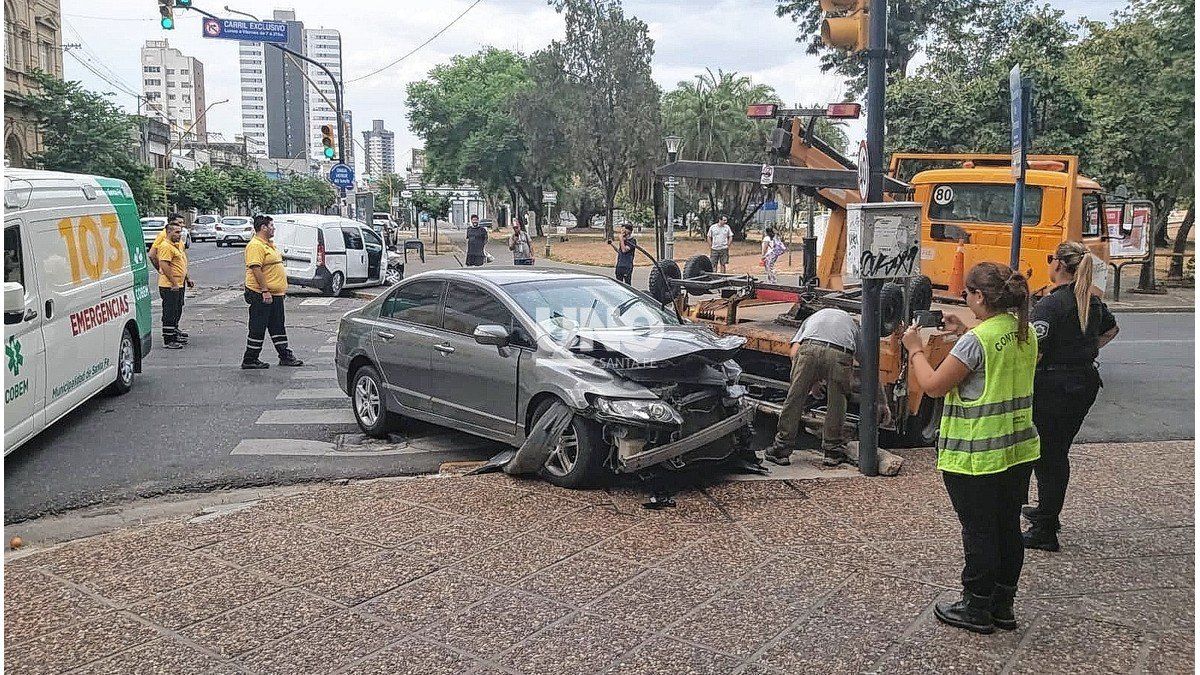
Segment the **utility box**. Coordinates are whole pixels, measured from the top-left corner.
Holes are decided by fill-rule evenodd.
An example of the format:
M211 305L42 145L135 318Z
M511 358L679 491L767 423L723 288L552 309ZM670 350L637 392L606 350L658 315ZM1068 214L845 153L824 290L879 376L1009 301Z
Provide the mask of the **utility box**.
M884 202L880 203L856 203L847 205L846 227L847 243L843 282L857 284L863 279L894 279L920 276L920 228L921 204L917 202Z

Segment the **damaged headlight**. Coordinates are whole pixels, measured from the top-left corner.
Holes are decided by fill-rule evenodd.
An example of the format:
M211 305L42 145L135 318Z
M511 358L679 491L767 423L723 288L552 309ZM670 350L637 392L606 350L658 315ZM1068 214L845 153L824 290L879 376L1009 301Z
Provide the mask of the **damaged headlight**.
M598 413L606 417L617 418L624 420L663 424L682 424L682 417L673 407L659 400L637 399L615 399L600 397L594 397L593 404Z

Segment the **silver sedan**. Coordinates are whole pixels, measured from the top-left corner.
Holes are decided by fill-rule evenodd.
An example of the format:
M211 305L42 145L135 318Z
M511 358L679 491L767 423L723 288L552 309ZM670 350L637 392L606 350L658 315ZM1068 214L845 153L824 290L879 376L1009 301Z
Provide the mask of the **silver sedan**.
M709 329L683 321L670 306L608 278L589 274L552 270L474 269L429 272L407 279L367 305L342 317L334 359L340 386L349 396L359 425L366 434L383 437L401 418L408 417L454 428L517 447L520 455L547 429L544 418L567 416L551 433L536 470L553 484L569 487L584 487L611 473L635 472L655 465L676 469L697 461L721 459L747 447L753 413L738 382L741 370L731 359L745 339L718 336Z

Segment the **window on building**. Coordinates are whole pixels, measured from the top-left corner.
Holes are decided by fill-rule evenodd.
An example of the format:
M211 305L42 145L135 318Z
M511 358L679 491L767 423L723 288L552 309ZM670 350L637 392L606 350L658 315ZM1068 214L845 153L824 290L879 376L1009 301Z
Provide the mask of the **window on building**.
M179 73L182 75L187 75L189 74L189 70L187 69L180 69Z
M168 94L168 99L170 100L174 100L176 99L176 95L174 94Z
M161 86L161 79L145 79L145 86Z
M157 73L161 72L161 68L157 66L144 66L143 71L147 73Z
M166 69L166 74L175 74L175 69L171 69L170 68Z

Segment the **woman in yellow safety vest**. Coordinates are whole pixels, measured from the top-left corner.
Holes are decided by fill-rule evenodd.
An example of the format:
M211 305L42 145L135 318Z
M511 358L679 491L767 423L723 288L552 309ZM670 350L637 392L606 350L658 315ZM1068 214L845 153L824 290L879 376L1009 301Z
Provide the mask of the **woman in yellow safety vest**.
M903 336L912 374L928 396L945 396L937 449L937 468L942 471L947 492L961 523L965 560L962 579L964 589L961 601L935 605L935 616L944 623L981 633L1017 628L1013 605L1025 553L1020 526L1021 507L1027 497L1031 471L1040 453L1040 441L1032 417L1033 382L1037 360L1037 339L1029 327L1029 288L1025 276L997 263L985 262L974 266L966 276L964 299L980 324L968 331L958 317L946 316L946 328L961 336L948 356L934 369L928 359L918 327L910 327Z

